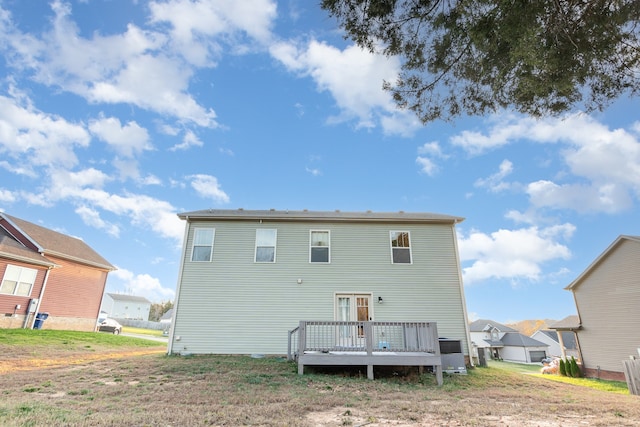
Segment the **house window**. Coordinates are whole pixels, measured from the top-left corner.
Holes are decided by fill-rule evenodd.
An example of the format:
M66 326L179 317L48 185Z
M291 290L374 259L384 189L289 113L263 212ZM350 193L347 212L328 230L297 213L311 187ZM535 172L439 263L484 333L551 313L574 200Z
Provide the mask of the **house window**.
M405 263L409 264L412 262L409 233L408 231L391 231L390 234L391 245L392 255L392 263Z
M3 280L0 286L0 293L19 296L29 296L34 285L38 270L29 268L7 265Z
M256 241L255 262L260 263L274 263L275 261L276 252L277 230L275 229L256 229Z
M210 262L212 259L215 230L214 228L194 228L194 235L191 261L199 261Z
M330 263L330 235L329 231L313 231L313 229L310 233L310 262L315 263Z

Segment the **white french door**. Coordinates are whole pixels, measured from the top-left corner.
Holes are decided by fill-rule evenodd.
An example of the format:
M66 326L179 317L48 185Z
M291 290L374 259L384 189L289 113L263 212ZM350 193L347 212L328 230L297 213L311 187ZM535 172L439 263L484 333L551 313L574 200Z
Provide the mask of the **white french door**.
M335 295L335 319L338 321L368 321L373 320L371 306L372 294L341 294ZM349 347L360 347L364 346L364 329L361 325L349 326L344 326L338 327L338 345Z

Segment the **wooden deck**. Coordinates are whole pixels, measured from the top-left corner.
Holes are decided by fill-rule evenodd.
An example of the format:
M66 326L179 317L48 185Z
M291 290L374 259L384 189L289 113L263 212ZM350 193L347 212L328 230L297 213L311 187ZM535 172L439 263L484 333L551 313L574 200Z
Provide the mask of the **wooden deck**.
M290 360L297 360L299 375L304 374L304 366L367 366L368 379L374 379L373 366L432 366L439 386L443 384L442 366L436 322L388 322L300 321L300 325L289 333L289 349L288 356Z

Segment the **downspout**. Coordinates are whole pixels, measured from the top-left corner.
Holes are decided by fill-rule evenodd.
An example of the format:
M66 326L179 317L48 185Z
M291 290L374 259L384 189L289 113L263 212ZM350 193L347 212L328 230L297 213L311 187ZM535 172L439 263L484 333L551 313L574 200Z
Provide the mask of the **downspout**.
M42 303L44 295L50 272L54 267L49 267L45 275L44 281L39 296L37 305L34 314L33 318L29 323L29 312L25 319L25 324L22 328L26 328L28 322L29 324L30 322L29 329L33 329L35 323L36 317Z
M177 314L183 274L185 258L186 258L186 250L187 240L190 230L191 224L188 216L187 215L186 220L185 230L183 238L183 243L182 254L180 263L176 289L176 294L174 302L173 311L170 329L168 336L168 343L167 354L171 355L173 350L173 346L175 329L175 321L177 317Z

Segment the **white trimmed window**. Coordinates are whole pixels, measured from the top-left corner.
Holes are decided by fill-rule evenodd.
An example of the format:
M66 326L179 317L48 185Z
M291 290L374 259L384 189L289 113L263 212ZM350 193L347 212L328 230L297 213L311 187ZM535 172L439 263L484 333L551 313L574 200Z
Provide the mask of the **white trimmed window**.
M277 229L256 229L256 239L255 262L258 263L275 263L276 255Z
M192 253L191 261L202 262L208 262L212 261L213 249L215 233L215 228L195 228L194 233Z
M310 230L310 263L330 263L330 232L322 230Z
M412 262L409 231L391 231L390 236L392 256L392 263L397 264L395 263L411 264Z
M28 268L11 265L7 265L3 280L0 286L0 293L19 296L30 296L37 274L37 270L35 269Z

